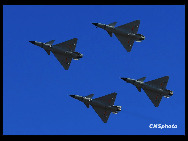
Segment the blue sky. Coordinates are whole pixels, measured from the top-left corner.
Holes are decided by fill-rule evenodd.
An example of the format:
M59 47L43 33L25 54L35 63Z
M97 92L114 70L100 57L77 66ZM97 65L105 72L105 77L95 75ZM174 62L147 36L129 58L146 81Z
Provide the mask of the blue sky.
M180 135L185 135L185 5L163 5L159 6L127 5L67 5L63 6L23 5L22 6L4 5L3 8L3 135L54 135L89 134L142 135L169 135L173 134ZM174 91L174 95L168 99L163 97L160 104L156 109L152 103L144 92L139 93L133 85L124 82L120 77L127 77L136 79L146 76L146 82L167 75L170 77L167 88ZM136 20L141 20L138 32L146 37L141 43L135 42L130 53L127 52L115 36L111 37L103 30L95 27L91 22L98 22L108 24L116 21L118 26ZM37 41L46 42L51 40L55 40L54 45L73 38L78 38L76 51L84 54L84 57L77 61L73 60L68 71L65 71L52 53L49 57L44 50L28 42L29 41ZM84 104L68 96L72 94L85 96L93 93L95 98L112 93L117 92L115 105L121 105L123 110L116 115L111 114L106 124L102 122L91 106L88 110ZM177 125L177 129L153 129L149 128L149 124Z

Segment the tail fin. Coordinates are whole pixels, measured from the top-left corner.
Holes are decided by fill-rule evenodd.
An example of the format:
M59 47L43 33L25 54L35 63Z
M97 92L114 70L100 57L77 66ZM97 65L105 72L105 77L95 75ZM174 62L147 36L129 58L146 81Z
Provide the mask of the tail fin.
M112 36L112 32L107 31L110 36L111 38Z
M48 44L52 45L53 44L55 40L52 40L47 42L44 44ZM48 53L46 54L50 55L50 50L47 50L43 49Z
M85 104L88 109L89 107L89 103L83 103Z
M114 27L115 26L117 22L114 22L107 25ZM107 31L110 36L111 38L112 36L112 32Z
M95 94L91 94L87 96L84 97L89 98L91 99L94 95ZM85 104L88 109L89 107L89 103L85 103L84 101L84 105Z
M48 53L46 54L50 55L50 50L47 50L43 49Z
M141 91L141 87L135 87L137 88L140 93Z
M49 44L52 45L53 44L55 40L51 40L51 41L45 43L45 44Z
M147 77L143 77L139 79L136 80L143 82L146 78ZM136 86L136 88L137 88L140 93L141 91L141 87Z
M139 79L136 80L143 82L146 78L147 77L143 77Z
M93 94L89 94L91 95L86 96L86 98L91 98L95 95Z
M117 22L112 22L114 23L110 23L109 25L114 27L115 26Z

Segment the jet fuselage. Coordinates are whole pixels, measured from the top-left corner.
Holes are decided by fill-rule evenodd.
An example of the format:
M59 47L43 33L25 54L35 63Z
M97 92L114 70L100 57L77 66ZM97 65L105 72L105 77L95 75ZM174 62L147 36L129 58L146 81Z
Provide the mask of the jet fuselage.
M83 57L83 54L82 54L78 52L76 52L68 51L62 48L59 48L55 46L49 45L51 44L46 44L41 42L33 41L28 41L31 42L33 44L38 46L42 48L47 51L50 51L57 54L61 54L72 58L75 60L77 60Z
M169 90L156 87L152 85L148 84L144 82L133 79L127 78L121 78L128 83L130 83L134 85L138 88L140 88L150 90L160 94L161 95L167 98L168 98L173 95L173 91Z
M93 99L77 95L69 95L72 97L80 101L86 103L84 104L88 104L92 106L99 107L102 109L106 109L111 111L111 112L116 114L118 111L121 111L121 106L113 106L115 105L111 106L107 104L103 103L100 101Z
M121 29L117 27L116 28L113 26L108 25L99 23L93 23L94 25L107 31L108 32L112 32L112 33L121 35L125 37L130 38L138 42L139 42L145 39L145 36L141 35L143 34L138 34L130 33L125 30Z

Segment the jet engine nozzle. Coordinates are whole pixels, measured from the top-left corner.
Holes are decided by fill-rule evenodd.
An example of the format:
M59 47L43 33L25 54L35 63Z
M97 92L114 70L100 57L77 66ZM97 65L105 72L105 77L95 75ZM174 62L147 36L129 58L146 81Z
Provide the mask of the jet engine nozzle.
M117 111L121 111L121 106L117 106Z
M173 95L173 91L170 91L169 94L169 96L172 96Z

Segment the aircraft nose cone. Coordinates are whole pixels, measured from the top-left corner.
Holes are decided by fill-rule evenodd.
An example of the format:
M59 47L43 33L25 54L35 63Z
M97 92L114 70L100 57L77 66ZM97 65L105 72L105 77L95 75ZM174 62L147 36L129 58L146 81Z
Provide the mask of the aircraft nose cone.
M34 41L28 41L33 44L36 42Z
M75 95L68 95L70 96L74 98L75 98Z
M96 26L99 24L97 23L91 23Z
M122 80L127 81L127 78L121 78Z

